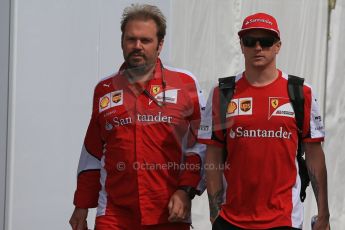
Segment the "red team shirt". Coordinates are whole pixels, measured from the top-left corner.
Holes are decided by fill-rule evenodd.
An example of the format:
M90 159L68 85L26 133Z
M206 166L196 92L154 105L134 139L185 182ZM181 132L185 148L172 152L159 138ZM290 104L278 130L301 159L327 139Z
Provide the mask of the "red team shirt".
M200 169L190 168L180 168L181 163L200 163L205 151L205 146L196 142L200 122L201 108L204 108L203 101L195 78L190 74L179 70L166 67L162 69L159 60L154 71L154 76L146 86L146 90L159 102L163 102L162 70L166 81L165 94L165 105L161 107L146 95L142 93L136 96L133 90L139 86L130 83L122 70L117 74L102 81L95 87L92 117L87 131L79 163L77 189L75 193L74 203L77 207L86 208L98 207L97 216L111 215L120 222L124 220L133 221L138 219L143 226L168 222L168 203L171 196L180 185L197 187L201 178Z
M249 84L243 74L237 76L235 93L227 109L227 122L226 145L225 147L224 135L220 126L219 103L219 94L218 87L214 88L208 100L206 110L206 117L202 124L203 129L199 134L200 142L226 148L228 153L224 173L227 183L226 198L221 210L220 215L229 222L242 228L255 229L263 229L281 226L291 226L297 228L302 228L303 216L303 207L299 197L301 184L298 174L298 168L296 157L298 138L294 111L289 99L287 88L287 75L279 71L279 76L274 82L262 87L256 87ZM313 96L311 87L304 85L305 111L303 137L303 142L319 142L324 140L324 129L316 100Z

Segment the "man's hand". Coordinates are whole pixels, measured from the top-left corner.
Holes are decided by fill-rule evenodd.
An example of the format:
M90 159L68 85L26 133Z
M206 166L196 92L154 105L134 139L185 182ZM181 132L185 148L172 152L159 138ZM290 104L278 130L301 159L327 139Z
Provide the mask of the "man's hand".
M88 214L88 209L81 208L75 207L74 211L71 217L69 222L72 228L72 230L86 230L88 229L87 225L87 221L86 221Z
M169 213L168 221L173 222L181 222L186 220L190 217L191 209L191 201L186 192L182 190L177 190L171 197L168 205Z
M210 217L210 220L212 226L213 224L218 217L219 215L219 211L215 217Z
M221 207L221 205L223 202L223 194L224 192L222 188L221 190L220 190L214 194L213 195L209 194L208 195L209 200L210 214L210 219L212 225L216 219L219 215Z
M330 230L329 217L329 216L324 217L318 216L318 217L314 225L312 230Z

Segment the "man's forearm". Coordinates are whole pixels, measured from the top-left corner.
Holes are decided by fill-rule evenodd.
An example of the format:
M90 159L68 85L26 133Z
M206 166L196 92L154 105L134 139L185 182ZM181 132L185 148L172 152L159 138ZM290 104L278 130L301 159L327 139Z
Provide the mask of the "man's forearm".
M306 161L309 175L316 200L318 208L318 213L319 217L324 217L329 218L328 198L327 189L327 173L324 154L320 143L310 143L306 144L305 143Z
M220 207L223 202L223 196L224 192L223 183L223 171L222 148L217 147L213 146L208 146L206 154L206 165L205 163L206 172L207 188L209 203L210 211L210 215L211 221L214 221L220 211Z

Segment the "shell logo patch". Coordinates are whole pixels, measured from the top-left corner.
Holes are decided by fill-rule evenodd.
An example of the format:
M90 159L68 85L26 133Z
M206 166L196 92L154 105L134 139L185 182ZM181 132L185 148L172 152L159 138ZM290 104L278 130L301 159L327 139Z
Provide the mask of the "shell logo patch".
M113 107L122 105L123 103L123 90L118 90L106 94L101 97L99 101L99 112L102 112L108 109Z
M253 98L251 97L246 97L248 98L244 98L232 99L228 106L227 111L226 117L229 117L241 115L252 115L253 103Z
M110 97L104 96L100 99L100 109L104 109L108 107L110 101L109 98Z
M227 114L232 114L236 111L238 106L237 105L234 101L231 101L228 105L227 110Z
M274 116L279 116L295 118L295 114L292 106L290 102L289 98L275 97L269 97L269 104L268 119L269 119Z

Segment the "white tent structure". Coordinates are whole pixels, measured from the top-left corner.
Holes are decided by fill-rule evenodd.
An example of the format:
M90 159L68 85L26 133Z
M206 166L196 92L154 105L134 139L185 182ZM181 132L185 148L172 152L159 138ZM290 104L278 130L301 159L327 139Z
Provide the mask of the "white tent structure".
M235 74L244 68L237 33L245 16L254 12L264 11L275 16L280 26L283 46L278 58L278 66L286 72L304 77L317 93L324 116L327 136L324 146L328 169L329 200L332 229L344 229L345 223L345 151L343 146L345 139L345 100L342 95L345 91L345 42L345 0L163 0L58 0L1 0L0 5L0 200L0 229L8 230L35 229L47 229L54 230L69 229L68 221L73 209L72 203L79 154L90 115L93 88L100 79L116 71L122 61L122 53L120 45L120 18L124 7L136 2L158 5L167 17L168 31L161 57L166 64L187 69L197 76L206 96L211 86L215 84L217 78ZM193 201L193 225L196 230L210 229L207 197L205 193ZM315 200L309 186L305 208L305 229L310 229L310 217L317 213ZM90 212L89 223L93 224L94 212Z

